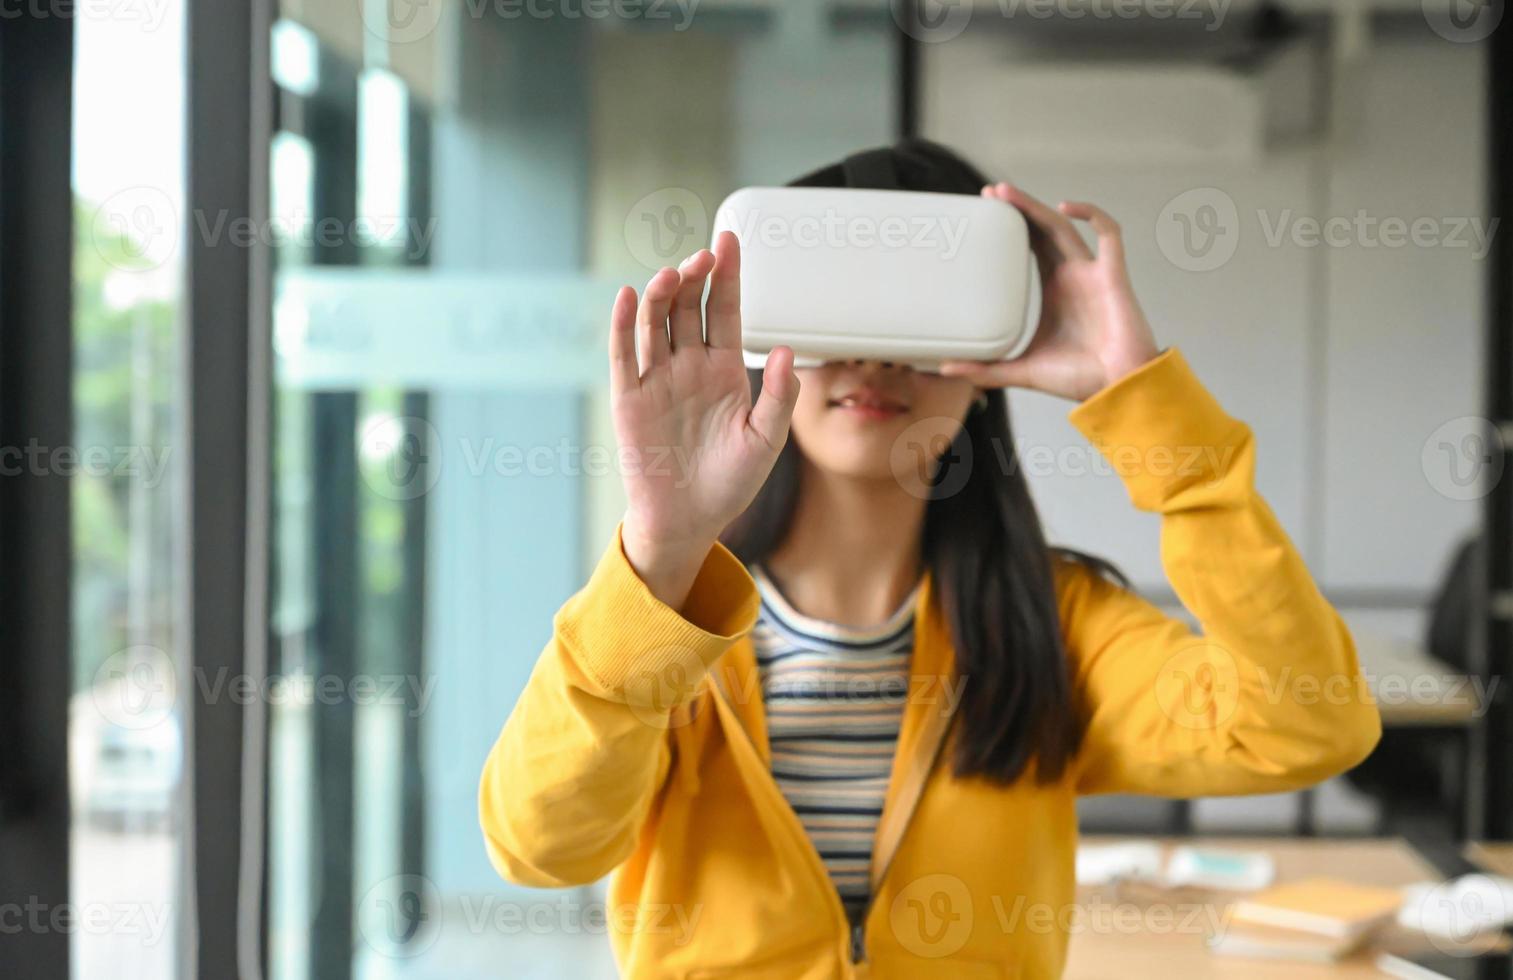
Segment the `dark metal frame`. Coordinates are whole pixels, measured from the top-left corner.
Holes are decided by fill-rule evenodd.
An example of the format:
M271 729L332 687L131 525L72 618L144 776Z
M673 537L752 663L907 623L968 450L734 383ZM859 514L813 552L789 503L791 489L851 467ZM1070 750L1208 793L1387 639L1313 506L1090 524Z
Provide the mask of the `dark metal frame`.
M73 666L71 642L71 518L69 478L62 472L35 473L12 457L32 443L54 449L73 445L72 375L73 203L71 187L73 20L65 17L23 12L0 27L0 254L6 259L0 266L0 447L7 447L6 470L21 465L21 471L0 475L0 623L4 623L0 653L0 876L6 900L35 901L55 910L69 901L71 818L67 737ZM71 938L65 929L23 929L0 940L0 975L17 978L69 976Z
M897 138L901 140L919 136L919 112L921 85L920 76L921 54L918 36L920 27L919 0L890 0L890 5L895 15L899 86L896 94Z
M1506 689L1513 680L1513 472L1509 472L1513 433L1513 249L1505 235L1495 237L1485 263L1487 290L1486 310L1487 416L1502 431L1502 476L1485 500L1484 531L1488 540L1488 596L1485 632L1487 647L1486 675L1489 680L1500 678L1485 720L1482 836L1494 840L1513 840L1513 694ZM1513 24L1503 23L1488 38L1488 109L1486 135L1488 143L1487 214L1506 219L1513 206Z
M219 9L192 3L186 5L186 213L182 216L186 249L183 410L187 489L183 614L192 670L205 677L255 675L262 665L247 658L248 638L262 629L262 580L248 594L249 569L261 576L261 542L249 544L249 513L264 498L249 491L264 454L251 440L265 425L251 410L266 411L265 393L254 389L254 366L265 371L266 255L261 245L225 238L213 241L198 232L197 215L210 227L223 215L229 228L241 220L260 228L267 219L265 194L270 81L267 52L272 8L263 0ZM259 733L263 704L197 696L191 702L186 737L192 761L189 771L192 812L189 876L194 913L180 972L211 980L246 975L241 966L257 967L257 950L244 947L242 924L244 833L262 814L244 820L244 748L247 728Z

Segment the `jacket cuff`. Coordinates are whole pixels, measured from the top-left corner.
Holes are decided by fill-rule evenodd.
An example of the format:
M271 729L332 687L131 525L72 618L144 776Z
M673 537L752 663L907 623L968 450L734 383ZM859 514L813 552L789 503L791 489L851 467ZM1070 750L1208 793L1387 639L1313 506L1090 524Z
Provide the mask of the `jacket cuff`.
M642 694L664 698L670 689L682 699L719 657L754 626L760 603L755 583L741 562L724 546L716 542L703 563L680 614L654 596L626 558L619 530L585 586L558 611L554 625L581 668L609 696L640 699Z
M1195 376L1179 349L1170 348L1073 409L1068 417L1119 474L1137 508L1161 513L1185 506L1220 504L1248 491L1251 470L1250 431L1246 425L1228 415Z

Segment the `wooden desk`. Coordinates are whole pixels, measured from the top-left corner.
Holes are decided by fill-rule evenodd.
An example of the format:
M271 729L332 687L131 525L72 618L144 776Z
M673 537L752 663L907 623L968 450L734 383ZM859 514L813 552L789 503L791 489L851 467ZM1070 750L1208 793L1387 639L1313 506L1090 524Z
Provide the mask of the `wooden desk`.
M1228 900L1193 892L1154 899L1149 890L1124 898L1111 885L1078 890L1086 925L1071 936L1066 980L1135 980L1146 977L1168 980L1276 980L1347 980L1381 976L1372 965L1374 954L1367 949L1333 966L1215 956L1206 950L1203 932L1193 927L1183 928L1185 918L1211 921L1222 914ZM1335 876L1363 884L1398 887L1416 882L1441 880L1439 875L1404 842L1388 839L1363 840L1204 838L1190 842L1221 848L1268 851L1276 860L1278 882L1314 875ZM1097 915L1094 910L1127 903L1153 908L1163 904L1170 914L1160 917L1148 913L1139 920L1153 928L1100 928L1100 922L1115 921L1122 926L1130 916ZM1115 839L1088 837L1083 843L1107 843ZM1215 911L1197 911L1204 904Z
M1473 843L1466 847L1465 852L1468 859L1492 873L1513 878L1513 843Z
M1384 727L1468 727L1473 724L1480 709L1476 688L1464 672L1434 658L1413 644L1369 633L1358 633L1354 636L1363 674L1376 697Z

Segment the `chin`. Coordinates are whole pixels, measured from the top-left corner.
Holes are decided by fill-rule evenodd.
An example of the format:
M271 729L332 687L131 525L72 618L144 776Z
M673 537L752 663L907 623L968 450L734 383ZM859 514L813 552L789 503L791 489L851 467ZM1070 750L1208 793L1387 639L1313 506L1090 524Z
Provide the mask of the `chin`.
M825 426L826 431L808 434L807 438L798 438L800 447L809 463L817 469L829 475L868 480L892 479L892 471L890 462L898 437L907 427L907 422L882 427L875 427L868 431L858 431L851 427Z
M844 460L833 466L819 465L820 469L829 474L855 480L873 482L895 479L886 457L879 459L875 458Z

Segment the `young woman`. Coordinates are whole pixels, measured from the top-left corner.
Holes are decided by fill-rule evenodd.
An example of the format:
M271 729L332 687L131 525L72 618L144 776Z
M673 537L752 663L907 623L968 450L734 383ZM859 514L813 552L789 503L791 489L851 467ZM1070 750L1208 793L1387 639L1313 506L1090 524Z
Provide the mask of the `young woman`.
M1369 753L1381 731L1348 634L1254 486L1252 435L1201 386L1177 350L1159 350L1127 280L1119 226L1091 203L1043 204L1013 185L993 183L944 148L912 140L891 152L901 185L908 190L982 194L1026 215L1044 285L1043 317L1030 350L1014 362L945 364L937 375L878 361L795 369L791 350L773 350L759 379L747 379L740 347L739 249L733 235L652 277L640 298L626 286L611 311L609 374L628 505L620 531L585 588L557 613L554 634L490 756L481 779L480 814L489 856L506 879L543 888L589 883L614 870L607 928L626 977L1058 977L1073 915L1077 795L1114 792L1183 797L1296 790L1347 769ZM1120 586L1105 565L1047 547L1014 453L1003 388L1017 384L1076 401L1070 418L1122 476L1135 507L1161 515L1164 569L1201 635ZM918 445L935 454L924 492L905 474ZM839 165L797 183L845 186ZM1097 252L1084 243L1077 221L1092 226Z

